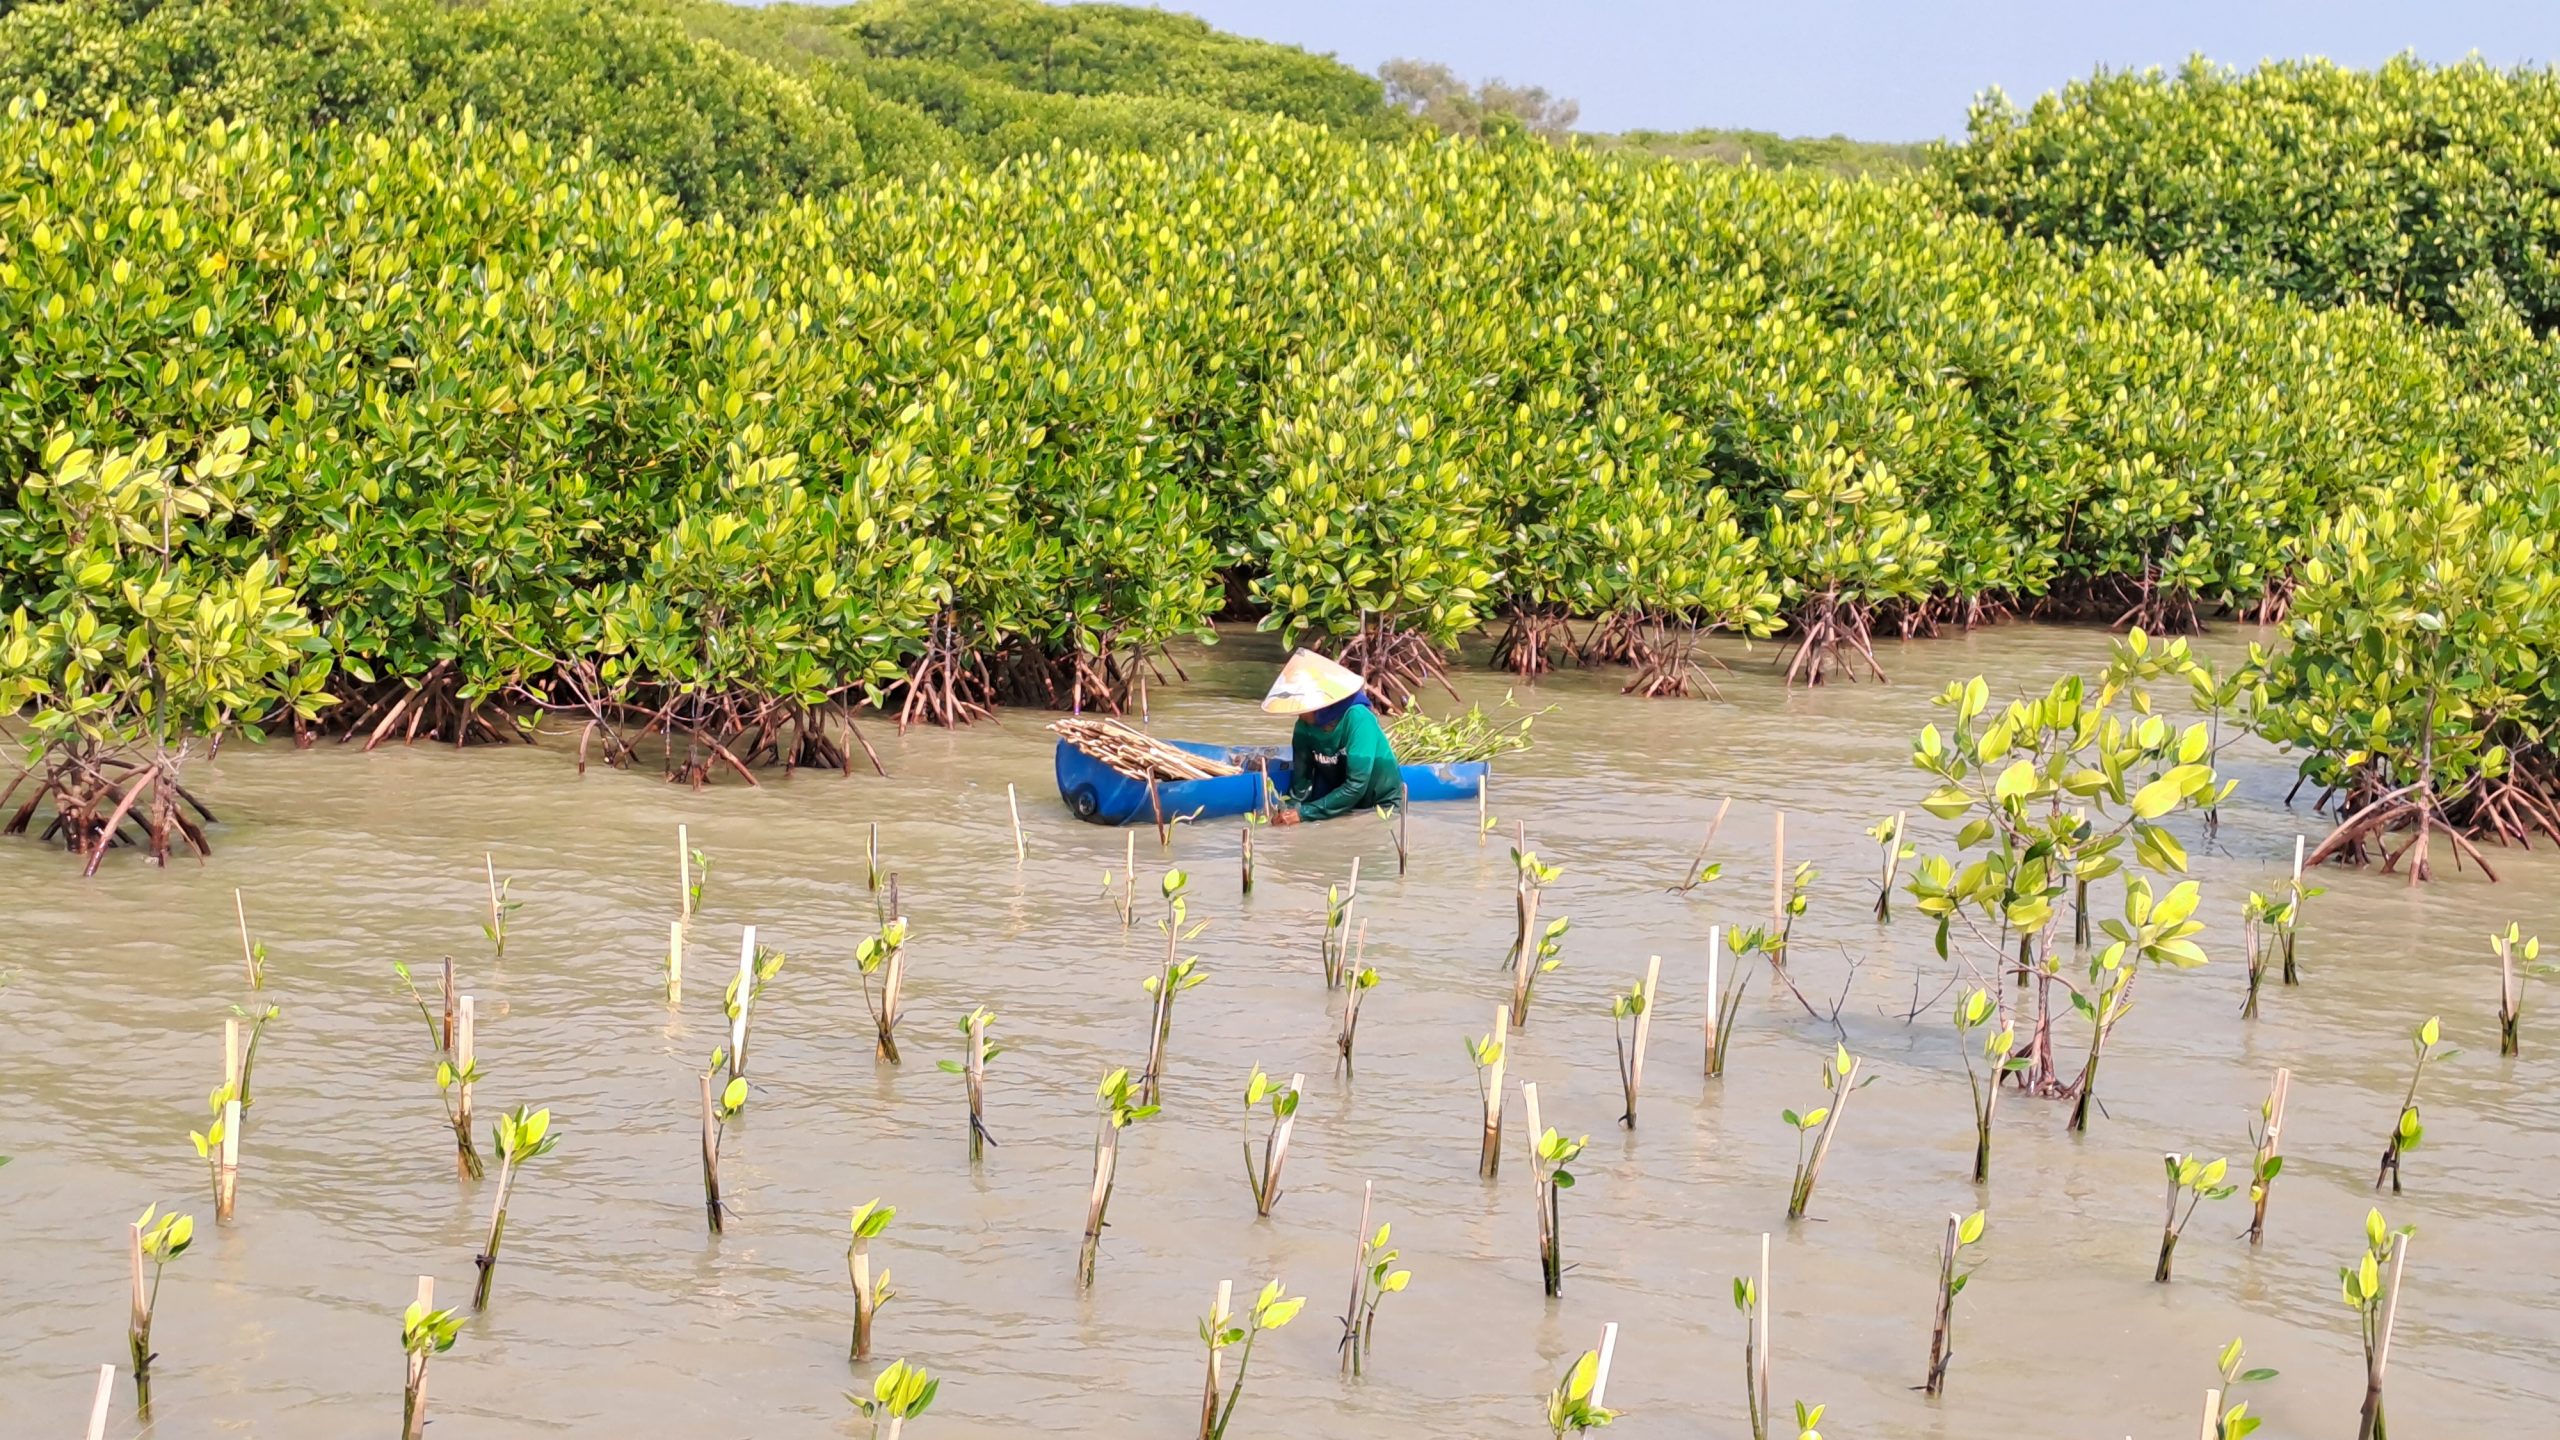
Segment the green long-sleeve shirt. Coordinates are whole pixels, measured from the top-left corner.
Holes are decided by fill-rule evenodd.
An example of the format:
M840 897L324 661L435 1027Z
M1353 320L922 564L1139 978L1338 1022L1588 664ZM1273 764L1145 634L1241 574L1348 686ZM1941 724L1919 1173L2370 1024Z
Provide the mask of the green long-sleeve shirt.
M1357 810L1399 804L1402 800L1402 773L1388 737L1374 713L1366 705L1352 705L1329 727L1319 726L1302 717L1293 728L1290 799L1297 802L1301 818L1308 821L1329 819Z

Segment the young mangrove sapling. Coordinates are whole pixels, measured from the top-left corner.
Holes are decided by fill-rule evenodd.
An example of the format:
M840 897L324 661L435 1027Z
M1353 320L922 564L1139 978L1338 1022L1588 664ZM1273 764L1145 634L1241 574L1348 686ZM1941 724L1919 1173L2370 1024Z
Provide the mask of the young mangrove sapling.
M1349 961L1352 910L1357 897L1359 860L1355 856L1348 886L1328 886L1325 927L1320 942L1320 961L1326 985L1329 990L1340 986Z
M462 1320L453 1309L433 1309L433 1278L420 1276L416 1300L407 1307L402 1318L403 1347L406 1360L402 1440L421 1440L426 1422L427 1372L429 1357L449 1350L457 1340Z
M2298 933L2304 902L2308 899L2326 893L2324 887L2305 885L2303 877L2305 839L2297 835L2294 859L2286 899L2275 922L2277 948L2281 957L2281 980L2285 986L2299 985L2298 956Z
M873 1331L879 1309L895 1297L889 1270L883 1268L874 1277L869 1250L870 1242L886 1230L896 1212L894 1207L882 1206L876 1198L851 1212L848 1269L855 1302L855 1318L849 1358L856 1363L869 1361L873 1346Z
M984 1084L986 1065L1002 1054L1002 1048L989 1043L988 1034L996 1017L994 1012L979 1006L958 1022L964 1045L964 1059L960 1061L944 1060L936 1063L945 1072L965 1076L969 1130L969 1157L974 1164L982 1159L983 1147L994 1143L985 1125Z
M1178 869L1168 869L1159 885L1167 909L1158 926L1166 938L1166 948L1159 972L1142 980L1142 989L1152 998L1148 1058L1140 1080L1140 1098L1150 1108L1158 1104L1163 1063L1171 1026L1175 996L1205 980L1199 957L1178 958L1178 947L1205 930L1207 922L1187 923L1188 874Z
M1747 1416L1753 1440L1767 1440L1771 1397L1769 1367L1768 1305L1770 1238L1765 1232L1761 1238L1759 1274L1757 1280L1739 1275L1733 1279L1733 1305L1744 1317L1746 1329L1745 1366Z
M1577 1183L1569 1167L1588 1144L1588 1135L1571 1141L1540 1125L1536 1084L1527 1081L1521 1086L1532 1149L1533 1177L1533 1202L1536 1210L1539 1258L1545 1294L1559 1297L1565 1266L1561 1259L1561 1193Z
M1618 1416L1602 1403L1605 1393L1608 1341L1614 1340L1615 1324L1605 1329L1603 1349L1583 1352L1554 1386L1548 1398L1547 1419L1553 1436L1561 1437L1607 1426Z
M488 917L480 926L492 944L495 959L503 961L508 931L508 917L521 907L522 903L507 899L513 877L502 879L495 874L493 856L484 856L488 890Z
M1373 1234L1367 1231L1368 1203L1365 1193L1350 1301L1343 1318L1344 1333L1339 1347L1343 1366L1356 1378L1362 1375L1373 1340L1377 1312L1385 1295L1404 1291L1411 1281L1410 1271L1396 1268L1401 1252L1388 1247L1391 1226L1382 1222Z
M1724 927L1719 925L1710 928L1705 1029L1705 1078L1718 1079L1723 1075L1734 1022L1748 986L1747 951L1737 944L1728 976L1718 985Z
M2180 882L2155 903L2149 883L2137 875L2126 880L2123 919L2100 922L2109 942L2088 959L2086 986L2070 988L2070 1004L2092 1024L2089 1050L2074 1091L2077 1096L2068 1129L2084 1133L2094 1106L2098 1073L2107 1040L2129 1009L2139 961L2189 970L2207 963L2204 951L2191 939L2205 927L2192 918L2201 894L2195 881Z
M2259 1114L2252 1126L2253 1155L2249 1193L2253 1215L2246 1235L2253 1247L2263 1243L2266 1213L2273 1183L2283 1171L2285 1161L2281 1151L2282 1128L2290 1083L2290 1069L2280 1067L2276 1072L2268 1098L2261 1105Z
M1994 1119L2004 1078L2022 1069L2026 1062L2012 1055L2015 1043L2014 1028L1989 991L1977 988L1956 1005L1954 1018L1972 1097L1976 1132L1973 1178L1977 1185L1987 1183ZM1973 1057L1977 1047L1986 1062L1978 1069ZM1973 1044L1973 1033L1978 1030L1986 1032L1979 1046ZM1990 1027L1995 1017L2001 1022L1995 1031Z
M2513 1056L2520 1054L2520 1020L2525 981L2532 976L2552 974L2552 968L2538 964L2539 936L2523 936L2518 925L2511 922L2504 932L2492 936L2492 948L2499 958L2500 970L2498 1015L2500 1028L2500 1055Z
M890 918L875 935L865 937L858 945L856 959L867 1007L875 1023L876 1055L894 1064L902 1063L894 1035L900 1018L904 969L903 948L908 935L908 922L902 915Z
M1672 888L1673 893L1686 893L1720 879L1724 870L1721 862L1709 863L1706 857L1732 803L1731 797L1727 795L1723 800L1681 882Z
M1969 1216L1949 1215L1938 1270L1929 1363L1923 1391L1932 1396L1943 1393L1946 1375L1954 1356L1952 1322L1955 1301L1970 1280L1972 1271L1958 1269L1961 1252L1979 1241L1985 1228L1985 1213L1978 1210Z
M870 1440L902 1440L903 1423L926 1412L938 1393L940 1381L923 1368L902 1360L893 1362L874 1379L872 1398L853 1397L856 1407L871 1423Z
M1500 1155L1502 1098L1509 1010L1508 1005L1497 1005L1494 1029L1484 1037L1467 1039L1466 1044L1470 1058L1474 1062L1482 1109L1479 1174L1486 1179L1497 1177Z
M2262 1420L2249 1414L2247 1402L2235 1402L2232 1397L2241 1385L2258 1383L2276 1378L2278 1372L2270 1367L2243 1368L2244 1351L2242 1338L2236 1337L2219 1353L2216 1367L2222 1384L2209 1392L2207 1411L2210 1426L2202 1440L2243 1440L2262 1426Z
M1094 1171L1078 1268L1079 1288L1091 1288L1107 1209L1115 1180L1120 1132L1137 1121L1157 1114L1159 1106L1140 1102L1126 1068L1110 1071L1097 1087L1100 1115L1094 1154Z
M1848 1097L1860 1086L1857 1077L1862 1062L1835 1043L1835 1056L1825 1064L1824 1080L1831 1096L1830 1102L1801 1114L1792 1110L1782 1111L1782 1117L1798 1134L1798 1151L1790 1193L1788 1219L1801 1219L1805 1215Z
M2439 1017L2430 1017L2412 1033L2413 1065L2411 1077L2380 1163L2374 1187L2378 1192L2387 1178L2395 1195L2401 1193L2401 1161L2405 1152L2418 1148L2425 1133L2416 1094L2425 1069L2431 1060L2449 1060L2459 1053L2456 1049L2437 1050L2441 1038Z
M746 1048L754 1004L786 962L785 952L756 944L756 926L743 926L738 972L724 991L723 1009L730 1023L730 1042L726 1052L730 1079L741 1078L746 1072Z
M195 1224L192 1216L173 1212L161 1216L156 1205L147 1208L131 1226L129 1255L131 1295L128 1338L138 1411L147 1417L150 1407L150 1368L155 1357L151 1347L151 1335L158 1291L166 1266L190 1246Z
M699 1076L702 1107L701 1159L707 1221L710 1232L716 1236L724 1231L725 1211L720 1174L720 1160L725 1124L743 1108L749 1096L748 1082L742 1077L731 1078L715 1095L714 1077L725 1061L725 1051L714 1050L708 1068Z
M2364 1250L2356 1264L2340 1268L2342 1296L2349 1309L2356 1311L2365 1364L2365 1374L2357 1440L2386 1440L2382 1390L2410 1233L2409 1227L2391 1230L2378 1210L2369 1210L2364 1229Z
M1625 993L1612 996L1611 1009L1618 1070L1624 1103L1620 1123L1631 1130L1635 1126L1654 995L1658 992L1660 956L1652 956L1649 961L1646 978ZM1631 1020L1633 1025L1632 1046L1627 1028Z
M458 1025L451 1033L440 1027L436 1016L418 990L407 965L395 961L393 969L421 1015L428 1032L438 1093L456 1147L456 1160L462 1174L477 1181L484 1172L473 1135L470 1099L473 1087L482 1077L475 1055L457 1054L462 1040Z
M1907 810L1881 821L1865 832L1879 844L1882 855L1874 913L1879 924L1890 922L1892 896L1898 883L1902 863L1917 855L1917 847L1906 842Z
M1268 1217L1281 1194L1281 1178L1302 1093L1303 1075L1294 1075L1287 1087L1276 1086L1257 1064L1250 1076L1244 1098L1243 1158L1250 1189L1254 1197L1258 1217ZM1258 1167L1251 1129L1256 1111L1269 1112Z
M1362 1003L1366 993L1378 984L1379 974L1374 968L1355 961L1346 982L1344 1005L1338 1039L1338 1049L1341 1068L1346 1075L1353 1070L1354 1050Z
M2202 1201L2226 1199L2237 1191L2237 1185L2224 1183L2229 1164L2222 1157L2203 1163L2191 1155L2166 1154L2163 1158L2166 1177L2166 1210L2154 1278L2158 1284L2171 1281L2174 1251L2189 1220Z
M1216 1312L1202 1321L1198 1330L1207 1352L1208 1376L1197 1440L1224 1440L1244 1390L1251 1354L1259 1334L1289 1324L1305 1305L1304 1297L1286 1297L1280 1280L1274 1279L1262 1289L1241 1325L1225 1311L1229 1289L1222 1283ZM1223 1353L1232 1346L1237 1350L1233 1377L1229 1379L1223 1374Z
M514 1179L523 1165L552 1151L559 1138L551 1132L551 1118L549 1109L531 1110L521 1105L513 1111L501 1115L494 1126L496 1147L502 1161L494 1198L485 1249L474 1260L479 1272L474 1299L474 1310L485 1309L492 1289L495 1268L504 1236L507 1209Z

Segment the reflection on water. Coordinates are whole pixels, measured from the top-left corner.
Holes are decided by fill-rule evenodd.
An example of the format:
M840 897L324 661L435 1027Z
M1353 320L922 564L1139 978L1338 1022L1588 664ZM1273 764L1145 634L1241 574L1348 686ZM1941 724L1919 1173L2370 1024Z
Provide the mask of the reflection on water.
M897 1276L879 1342L947 1379L918 1436L1184 1434L1197 1399L1200 1315L1223 1277L1311 1294L1307 1315L1256 1350L1244 1433L1448 1438L1537 1432L1544 1386L1610 1320L1622 1326L1610 1396L1632 1437L1738 1433L1740 1330L1728 1288L1773 1230L1776 1395L1828 1402L1833 1428L1852 1435L2186 1435L2223 1341L2284 1372L2254 1398L2275 1436L2333 1434L2352 1422L2361 1363L2334 1272L2352 1254L2416 1020L2438 1012L2464 1055L2428 1077L2428 1138L2389 1217L2419 1226L2391 1371L2392 1412L2417 1433L2534 1433L2560 1401L2560 1230L2547 1199L2560 1174L2559 1035L2528 1006L2523 1060L2496 1057L2488 932L2510 919L2560 938L2560 870L2544 855L2500 855L2508 883L2405 887L2342 873L2309 912L2301 990L2268 987L2264 1019L2243 1024L2234 943L2243 892L2279 878L2297 828L2283 760L2248 748L2219 841L2194 844L2218 963L2148 982L2109 1050L2106 1117L2075 1139L2056 1106L2006 1103L1988 1196L1967 1184L1971 1122L1939 964L1919 923L1875 931L1866 825L1920 794L1907 746L1939 684L1980 670L2013 688L2104 656L2100 632L2012 627L1888 652L1897 683L1789 694L1738 652L1723 704L1623 700L1606 672L1549 679L1538 748L1498 768L1491 810L1564 870L1545 906L1574 924L1509 1070L1539 1084L1548 1123L1595 1138L1565 1203L1566 1294L1543 1299L1519 1141L1498 1185L1475 1178L1476 1104L1462 1039L1491 1023L1511 919L1506 845L1477 842L1471 809L1417 812L1405 878L1383 826L1362 818L1259 836L1257 891L1240 899L1232 824L1178 831L1210 979L1180 1002L1162 1115L1129 1135L1095 1291L1073 1288L1098 1075L1141 1059L1153 930L1125 935L1100 886L1122 837L1073 822L1052 799L1039 715L955 734L876 735L892 779L809 776L694 794L631 775L576 774L560 751L228 752L202 776L223 818L214 863L81 881L60 854L0 845L8 925L0 1137L0 1431L76 1434L97 1363L123 1360L123 1224L150 1202L184 1202L208 1223L162 1291L154 1436L336 1437L392 1425L400 1390L395 1318L422 1272L464 1296L487 1192L456 1183L419 1028L389 969L455 954L479 1007L480 1111L548 1103L563 1140L519 1185L494 1307L432 1371L439 1429L463 1435L850 1435L845 1214L876 1195L900 1212L875 1251ZM1795 1140L1777 1112L1814 1101L1831 1027L1755 982L1721 1083L1699 1075L1706 926L1761 912L1774 807L1790 854L1823 870L1797 944L1799 984L1881 1079L1850 1107L1808 1223L1782 1223ZM220 1071L220 1018L240 985L232 887L269 946L275 1022L260 1053L236 1226L218 1235L187 1135ZM2189 1230L2173 1287L2152 1285L2164 1151L2243 1154L2248 1119L2278 1064L2296 1073L2268 1248L2236 1244L2244 1200L2206 1207ZM791 958L756 1010L752 1106L730 1129L723 1176L736 1216L720 1244L702 1234L695 1073L724 1035L719 996L743 922ZM862 837L875 819L913 920L903 1069L875 1063L850 953L870 921ZM1254 708L1277 651L1239 634L1154 697L1160 733L1236 741L1274 738ZM1375 989L1365 1002L1357 1076L1339 1076L1317 954L1324 890L1359 855ZM1416 1278L1384 1307L1370 1379L1341 1381L1333 1349L1365 1180ZM1242 1082L1254 1064L1310 1076L1278 1213L1256 1223L1240 1160ZM1931 1276L1946 1213L1991 1210L1945 1401L1922 1400ZM1666 961L1641 1131L1620 1133L1606 995L1640 977L1649 953ZM659 996L678 821L715 862L680 1014ZM985 1167L970 1172L955 1021L977 1003L999 1012ZM1687 898L1666 893L1725 794L1727 878ZM523 900L501 965L479 932L484 852ZM1015 866L1003 789L1020 786L1032 855Z

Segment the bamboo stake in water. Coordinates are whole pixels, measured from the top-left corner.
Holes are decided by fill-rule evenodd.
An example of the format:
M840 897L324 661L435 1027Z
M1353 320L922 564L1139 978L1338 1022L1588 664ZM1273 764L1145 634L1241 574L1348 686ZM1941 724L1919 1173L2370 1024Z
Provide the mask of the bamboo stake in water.
M728 1056L728 1073L732 1080L745 1074L745 1051L753 996L757 926L743 926L737 981L736 1012L731 1025L731 1043Z
M1510 1009L1508 1005L1498 1003L1491 1038L1497 1048L1495 1056L1486 1067L1479 1171L1482 1177L1490 1179L1498 1175L1501 1147L1503 1091L1506 1064Z
M236 1097L240 1093L241 1059L239 1016L225 1018L223 1072L225 1077L224 1087L227 1094Z
M1120 1131L1107 1111L1102 1117L1096 1144L1094 1173L1089 1195L1088 1213L1079 1262L1079 1289L1090 1289L1093 1282L1107 1203L1113 1185Z
M227 1224L234 1216L238 1173L238 1150L242 1116L240 1102L234 1097L225 1102L223 1117L223 1133L215 1185L216 1219Z
M1212 1339L1207 1348L1206 1375L1198 1436L1200 1440L1210 1440L1217 1434L1217 1421L1223 1395L1222 1372L1222 1346L1213 1338L1227 1328L1231 1317L1232 1281L1220 1280L1207 1326Z
M1018 864L1023 863L1027 858L1027 849L1019 813L1018 799L1015 785L1009 782L1007 787L1008 803Z
M1480 781L1476 792L1477 806L1477 835L1481 849L1490 828L1487 813L1490 767Z
M253 991L262 987L260 967L245 918L245 903L241 891L235 887L235 911L243 952L245 973L248 985Z
M2382 1405L2384 1377L2400 1297L2407 1248L2411 1237L2403 1232L2394 1241L2387 1289L2378 1321L2374 1343L2369 1350L2365 1394L2360 1413L2358 1440L2381 1440L2383 1433Z
M2297 834L2289 896L2292 907L2292 914L2280 937L2283 953L2280 979L2285 986L2299 985L2296 942L2301 917L2300 908L2302 901L2302 876L2305 860L2306 837Z
M105 1440L116 1370L113 1364L101 1364L86 1434L87 1440Z
M459 1022L454 1059L457 1077L468 1077L476 1058L476 1013L474 997L466 994L459 998ZM459 1137L466 1146L473 1131L473 1083L466 1078L457 1078L455 1128ZM458 1146L457 1171L466 1178L477 1178L477 1167L464 1159Z
M1605 1393L1613 1360L1614 1346L1619 1327L1615 1321L1604 1324L1603 1336L1599 1348L1592 1389L1589 1402L1592 1409L1598 1411L1604 1409Z
M717 1236L724 1231L724 1209L719 1171L719 1136L717 1106L713 1090L712 1072L708 1069L700 1074L701 1116L701 1157L707 1221L710 1232Z
M1125 930L1134 924L1134 855L1135 831L1131 830L1124 833L1125 845L1123 879L1123 896L1121 906Z
M1847 1071L1841 1076L1833 1095L1828 1114L1824 1119L1808 1163L1792 1195L1788 1213L1790 1219L1801 1219L1806 1213L1822 1166L1845 1111L1846 1101L1857 1088L1857 1077L1863 1061L1853 1058Z
M152 1303L146 1280L144 1258L144 1225L138 1220L131 1224L129 1245L130 1303L128 1346L135 1377L137 1409L147 1417L150 1401L149 1367L152 1357L150 1342Z
M969 1114L969 1158L974 1163L981 1161L986 1135L984 1120L984 1079L986 1058L985 1013L978 1011L969 1016L967 1038L966 1085Z
M1722 925L1712 925L1710 931L1703 1037L1704 1041L1704 1067L1706 1078L1716 1078L1720 1073L1720 1049L1718 1042L1719 971Z
M1684 894L1698 885L1705 865L1705 860L1733 801L1729 795L1724 797L1681 884L1672 888Z
M2281 1160L2281 1138L2285 1107L2289 1095L2290 1069L2280 1067L2276 1072L2269 1097L2265 1105L2263 1134L2255 1155L2252 1182L2252 1219L2246 1234L2252 1246L2262 1245L2268 1203L2275 1175L2270 1173L2270 1162Z
M693 914L689 835L687 826L680 823L678 837L680 880L679 899L680 921L689 921Z
M1954 1269L1961 1243L1962 1216L1950 1213L1942 1247L1928 1368L1924 1388L1926 1395L1942 1394L1945 1374L1952 1358L1949 1349L1954 1282Z
M1545 1293L1551 1297L1560 1294L1561 1258L1553 1189L1539 1163L1543 1130L1535 1081L1521 1084L1526 1122L1527 1145L1531 1155L1533 1208L1536 1218L1539 1259Z
M449 954L441 958L442 1047L447 1057L452 1055L456 1041L458 986L454 961Z
M1516 950L1510 1011L1511 1023L1515 1029L1524 1029L1540 944L1536 929L1541 892L1534 887L1525 887L1520 902L1521 927Z
M1406 875L1409 855L1407 821L1410 805L1400 800L1396 809L1394 837L1398 863L1398 876Z
M1753 1406L1752 1428L1755 1440L1762 1440L1767 1428L1769 1410L1773 1402L1771 1396L1769 1316L1772 1308L1770 1289L1770 1261L1771 1235L1764 1231L1760 1245L1760 1262L1753 1321L1755 1343L1751 1363L1756 1386L1751 1398Z
M1775 813L1772 845L1771 932L1774 937L1783 932L1785 891L1784 830L1785 813L1781 811Z
M2222 1399L2223 1393L2219 1388L2209 1388L2205 1393L2203 1412L2198 1434L2199 1440L2221 1440Z
M1241 827L1241 893L1248 895L1252 893L1254 880L1254 854L1253 823L1248 819Z
M682 977L685 937L685 926L682 920L672 920L670 924L665 975L665 993L668 1004L680 1006L682 998Z
M1343 1320L1344 1331L1341 1346L1341 1369L1354 1371L1363 1339L1360 1306L1366 1291L1370 1231L1368 1226L1374 1194L1374 1180L1364 1181L1363 1201L1358 1225L1355 1232L1354 1263L1349 1299Z
M878 892L882 876L879 860L879 832L877 822L870 822L868 828L867 851L867 889L872 892Z
M427 1367L432 1347L408 1353L404 1400L403 1440L422 1440L427 1403ZM422 1314L433 1313L434 1281L432 1276L418 1276L415 1305Z

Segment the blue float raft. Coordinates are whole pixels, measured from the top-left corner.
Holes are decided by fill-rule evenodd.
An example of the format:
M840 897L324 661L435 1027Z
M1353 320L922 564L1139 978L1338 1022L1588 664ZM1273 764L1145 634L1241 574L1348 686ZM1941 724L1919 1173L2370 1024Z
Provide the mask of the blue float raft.
M1273 792L1285 794L1290 786L1291 756L1286 748L1220 745L1185 741L1167 741L1188 753L1240 766L1242 774L1202 780L1151 782L1124 776L1063 739L1056 743L1055 770L1059 794L1079 820L1111 826L1242 815L1262 805L1266 775ZM1408 800L1422 802L1473 799L1480 791L1489 766L1483 761L1407 765L1401 767Z

